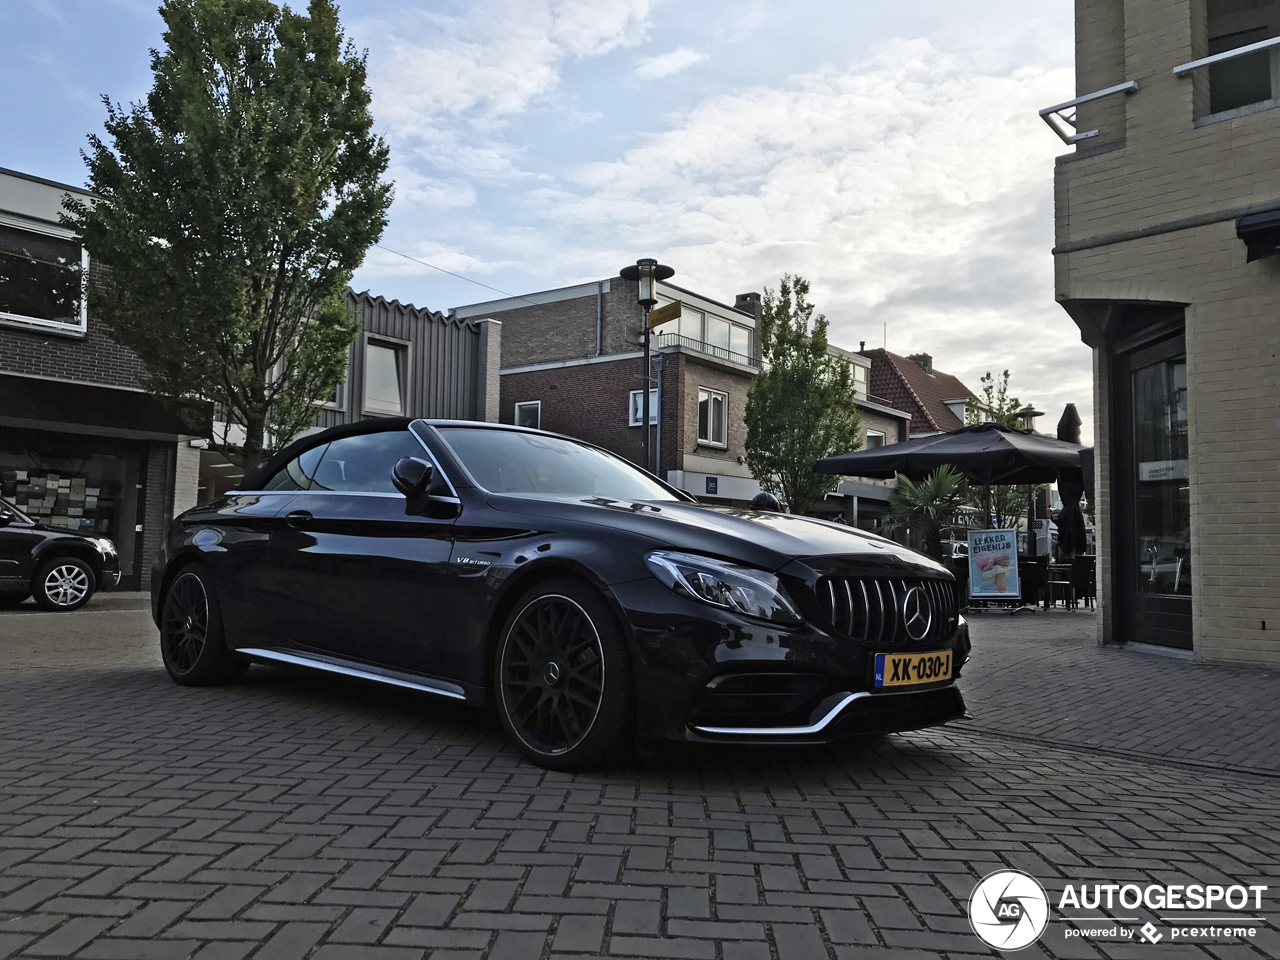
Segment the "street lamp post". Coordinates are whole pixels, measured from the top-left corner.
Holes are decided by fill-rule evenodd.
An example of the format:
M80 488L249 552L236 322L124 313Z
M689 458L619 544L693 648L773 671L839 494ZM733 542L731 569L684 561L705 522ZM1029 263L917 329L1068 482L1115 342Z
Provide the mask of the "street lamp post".
M649 314L651 309L657 303L656 283L674 275L674 269L651 258L644 258L637 261L635 265L624 267L619 273L623 279L638 282L638 303L644 307L642 418L642 454L644 469L655 472L650 456L650 386L652 382Z
M1028 485L1027 521L1027 555L1034 558L1038 552L1037 536L1035 529L1036 500L1035 485ZM1036 410L1032 404L1028 405L1016 413L1022 424L1022 428L1029 432L1034 432L1035 422L1036 417L1043 415L1041 411Z

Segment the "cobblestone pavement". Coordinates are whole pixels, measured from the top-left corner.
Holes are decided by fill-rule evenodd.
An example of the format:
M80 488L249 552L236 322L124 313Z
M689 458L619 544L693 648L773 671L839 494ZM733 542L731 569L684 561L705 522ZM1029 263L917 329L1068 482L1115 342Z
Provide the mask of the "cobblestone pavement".
M989 955L969 929L963 906L978 877L1005 865L1030 871L1055 895L1066 882L1262 883L1272 888L1254 938L1205 943L1150 946L1066 937L1069 924L1055 920L1028 957L1212 956L1221 959L1280 955L1275 896L1280 886L1279 791L1276 779L1070 750L955 728L820 749L663 749L660 758L575 777L541 771L520 760L490 720L461 708L301 673L255 667L241 684L219 689L180 689L163 676L146 613L115 604L75 615L0 614L0 957L169 958L387 958L681 957L732 960ZM975 673L976 698L998 710L995 676ZM979 651L1000 644L984 623L977 628Z
M1083 610L1028 614L980 613L969 616L975 645L973 660L965 671L965 694L975 719L972 727L1080 748L1097 748L1110 753L1156 756L1220 768L1244 769L1280 773L1280 671L1194 663L1159 655L1096 645L1096 614Z

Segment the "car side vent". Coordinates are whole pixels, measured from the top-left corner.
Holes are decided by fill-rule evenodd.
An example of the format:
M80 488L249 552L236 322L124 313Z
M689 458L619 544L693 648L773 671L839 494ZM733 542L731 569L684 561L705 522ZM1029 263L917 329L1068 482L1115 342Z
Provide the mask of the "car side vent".
M958 591L956 582L924 579L853 578L827 577L817 583L817 598L828 629L838 635L886 646L922 646L945 641L957 627L959 612Z

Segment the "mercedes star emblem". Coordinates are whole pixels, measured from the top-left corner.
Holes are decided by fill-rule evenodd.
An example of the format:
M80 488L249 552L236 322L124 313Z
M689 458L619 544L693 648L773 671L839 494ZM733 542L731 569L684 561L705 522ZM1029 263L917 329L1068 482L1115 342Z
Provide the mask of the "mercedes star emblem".
M933 606L930 596L923 586L914 586L907 591L902 602L902 613L905 632L912 641L922 641L928 636L933 621Z

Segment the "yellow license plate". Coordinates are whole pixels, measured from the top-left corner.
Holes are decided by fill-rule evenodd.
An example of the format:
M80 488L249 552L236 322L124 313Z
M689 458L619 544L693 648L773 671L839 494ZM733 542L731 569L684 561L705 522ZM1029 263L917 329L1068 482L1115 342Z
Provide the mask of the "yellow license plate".
M886 687L902 685L932 683L950 679L952 674L952 651L945 650L919 653L905 654L882 653L875 656L874 687Z

